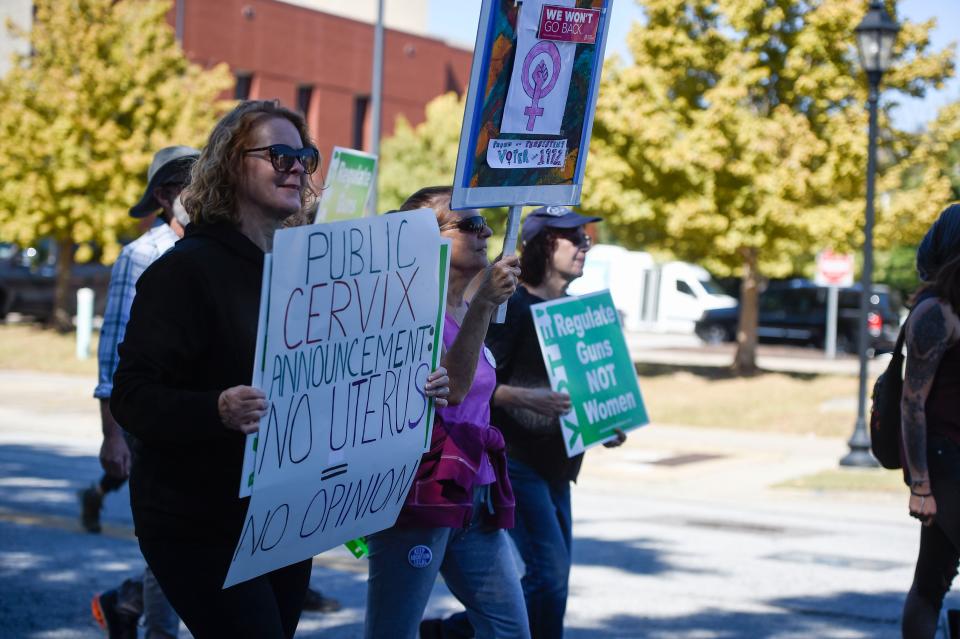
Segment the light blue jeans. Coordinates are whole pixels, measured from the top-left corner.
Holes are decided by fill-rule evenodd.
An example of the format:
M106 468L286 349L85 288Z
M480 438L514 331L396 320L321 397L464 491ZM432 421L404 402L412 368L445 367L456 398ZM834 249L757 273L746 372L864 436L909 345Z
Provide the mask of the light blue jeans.
M567 602L569 577L572 561L572 519L570 481L564 480L548 481L527 465L509 458L509 476L516 500L516 523L510 534L524 563L525 572L521 581L528 614L532 639L562 639L564 633L563 622ZM473 631L465 613L458 613L443 620L443 636L448 639L473 637Z
M145 639L174 639L178 637L180 621L178 616L164 594L151 569L146 565L143 576L143 623L146 630Z
M478 490L472 523L465 529L441 528L392 528L368 537L369 567L365 629L365 639L417 639L419 625L438 573L442 575L448 588L465 607L477 639L530 639L527 617L518 571L511 546L504 530L486 527L480 522L483 506L480 494L486 491Z

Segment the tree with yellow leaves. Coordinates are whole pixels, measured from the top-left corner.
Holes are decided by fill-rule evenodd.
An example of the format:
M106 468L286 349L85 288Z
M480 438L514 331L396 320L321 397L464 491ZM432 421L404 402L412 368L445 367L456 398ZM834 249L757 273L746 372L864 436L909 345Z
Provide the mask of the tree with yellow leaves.
M856 61L853 31L866 10L866 3L849 0L640 0L646 20L634 26L629 38L633 64L608 64L599 97L583 204L604 214L622 243L667 249L682 258L700 261L719 273L742 275L741 312L734 369L742 374L756 371L757 297L762 276L783 276L796 271L821 248L848 250L861 244L864 207L866 152L866 83ZM949 196L950 183L937 160L941 148L894 129L887 114L889 102L881 114L882 192L890 193L887 219L879 219L878 237L910 243L926 227ZM884 89L917 96L953 74L953 49L931 52L928 35L933 24L903 22L896 48L896 65L884 78Z
M90 242L101 248L106 262L116 258L118 233L132 229L127 212L143 191L145 174L155 150L173 144L200 145L222 108L216 97L230 86L231 79L224 66L207 71L187 61L165 18L171 2L150 0L35 0L35 19L29 33L8 24L13 36L29 40L30 53L16 56L11 71L0 80L0 237L25 245L45 237L54 239L58 248L54 325L65 331L71 323L65 309L75 244L80 246L75 259L83 262L91 257Z
M464 101L452 92L437 97L429 102L425 111L425 121L414 127L402 116L398 117L393 136L382 141L379 177L379 191L378 200L382 210L396 209L417 189L427 186L452 184L455 169L464 109Z

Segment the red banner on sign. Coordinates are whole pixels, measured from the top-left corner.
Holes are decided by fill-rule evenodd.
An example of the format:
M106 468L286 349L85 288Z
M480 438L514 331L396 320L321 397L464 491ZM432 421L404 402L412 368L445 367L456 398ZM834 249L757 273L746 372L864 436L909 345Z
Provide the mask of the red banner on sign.
M556 5L543 5L537 37L542 40L550 40L578 43L595 44L600 19L601 11L597 9L570 8Z

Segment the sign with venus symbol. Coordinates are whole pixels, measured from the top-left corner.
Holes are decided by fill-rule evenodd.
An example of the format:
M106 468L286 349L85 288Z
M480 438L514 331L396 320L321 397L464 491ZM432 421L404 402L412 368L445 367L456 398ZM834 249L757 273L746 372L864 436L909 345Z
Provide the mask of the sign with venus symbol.
M568 94L576 45L572 43L539 40L537 36L542 6L546 0L526 0L522 5L518 22L518 36L516 57L501 124L501 133L516 133L557 135L561 133L562 122ZM573 6L573 0L562 2L552 0L551 5Z
M530 105L524 109L524 114L528 116L526 130L532 132L535 126L536 118L543 115L544 109L538 106L539 100L549 94L556 84L557 78L562 66L560 55L555 44L548 41L541 41L531 49L524 60L521 79L525 93L533 100ZM551 62L552 69L548 70L545 61L541 59L531 74L530 67L540 54L545 54Z

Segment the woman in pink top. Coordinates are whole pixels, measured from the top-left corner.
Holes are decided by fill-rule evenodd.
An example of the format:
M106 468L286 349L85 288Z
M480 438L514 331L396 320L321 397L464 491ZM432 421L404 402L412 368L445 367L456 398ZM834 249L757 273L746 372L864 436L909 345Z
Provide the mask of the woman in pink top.
M507 475L503 436L490 423L490 399L496 385L494 359L483 343L493 313L515 290L519 274L518 261L514 256L489 265L485 246L491 233L483 218L474 210L450 211L451 187L429 187L416 192L400 209L433 208L443 237L451 240L451 260L443 339L445 351L441 362L448 372L450 392L447 407L437 409L430 451L425 454L395 527L369 537L370 558L365 634L366 638L416 639L420 621L438 572L448 587L465 607L478 638L529 639L529 632L519 576L504 528L513 527L514 498ZM470 305L464 298L464 291L475 277L481 278Z

